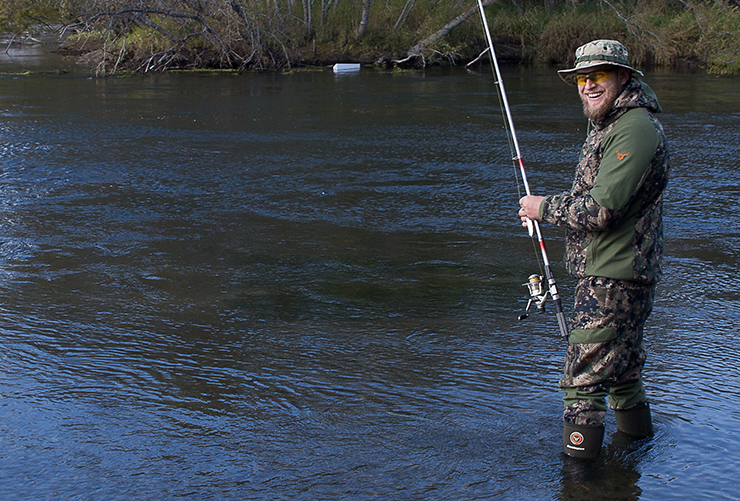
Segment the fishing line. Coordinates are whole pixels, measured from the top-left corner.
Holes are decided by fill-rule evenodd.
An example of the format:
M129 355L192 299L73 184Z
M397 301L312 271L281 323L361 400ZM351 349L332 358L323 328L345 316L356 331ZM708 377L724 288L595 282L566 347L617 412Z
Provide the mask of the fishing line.
M561 334L564 338L568 338L568 329L555 279L552 272L544 241L538 221L526 219L526 224L534 245L534 234L536 233L539 244L542 261L540 265L540 274L544 265L544 275L531 274L526 285L531 295L524 314L518 318L522 319L527 318L530 306L534 303L539 311L544 311L544 305L549 293L555 305L559 329ZM485 11L481 0L477 0L488 45L488 51L492 63L494 78L501 107L513 162L515 167L515 174L517 170L521 176L521 183L524 187L526 195L532 195L528 181L505 88L496 56ZM520 183L517 175L517 190L521 199ZM546 277L549 289L545 289L543 281Z
M523 183L520 179L519 168L514 142L511 131L509 130L505 107L501 91L499 87L495 70L492 63L492 70L496 86L496 92L499 102L499 107L501 111L502 121L505 130L510 152L518 197L517 200L521 199L523 196L521 187ZM535 257L538 263L540 276L544 276L543 265L542 260L539 254L536 240L531 226L528 226L529 235Z
M495 70L492 63L492 70L496 87L496 92L499 102L499 107L501 113L510 153L512 159L512 163L518 196L517 200L521 199L523 195L521 190L522 182L520 179L519 169L514 142L511 131L509 130L505 107ZM533 252L537 260L539 269L540 276L544 275L542 261L538 252L537 243L535 240L533 232L530 229L529 234L531 243L533 248Z

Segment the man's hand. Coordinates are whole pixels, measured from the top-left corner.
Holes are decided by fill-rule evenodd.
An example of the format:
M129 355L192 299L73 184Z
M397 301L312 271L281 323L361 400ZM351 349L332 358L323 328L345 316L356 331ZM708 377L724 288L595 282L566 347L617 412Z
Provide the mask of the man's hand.
M539 220L539 209L541 204L545 197L529 195L521 198L519 201L521 207L518 214L521 218L523 226L527 227L527 220Z

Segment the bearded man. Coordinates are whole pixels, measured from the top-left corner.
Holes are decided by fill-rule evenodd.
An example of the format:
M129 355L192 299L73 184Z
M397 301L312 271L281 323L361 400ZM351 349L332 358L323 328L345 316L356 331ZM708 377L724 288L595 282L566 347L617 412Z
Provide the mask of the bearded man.
M618 430L636 438L652 436L652 422L642 378L646 355L643 345L643 327L652 309L656 283L660 279L663 248L662 215L664 193L668 178L669 160L664 132L654 113L662 112L655 94L640 78L643 74L630 66L627 49L620 43L612 40L596 40L577 48L575 68L559 71L560 78L577 87L589 125L589 132L582 149L570 191L545 197L526 196L521 199L519 215L525 225L527 219L542 221L564 227L566 231L565 263L569 273L578 279L563 378L559 385L565 393L563 451L570 456L592 459L598 456L603 441L606 398L615 413Z

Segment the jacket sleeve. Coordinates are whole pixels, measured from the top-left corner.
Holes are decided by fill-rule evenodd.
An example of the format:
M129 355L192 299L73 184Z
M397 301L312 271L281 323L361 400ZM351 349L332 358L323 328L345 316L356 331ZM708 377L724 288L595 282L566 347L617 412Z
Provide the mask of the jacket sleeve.
M609 221L614 220L618 221L621 215L618 211L612 211L599 205L590 194L574 195L570 192L564 192L557 195L552 195L545 197L540 206L540 219L549 223L578 230L591 231L607 228Z
M546 197L540 207L540 216L546 222L578 230L591 231L599 231L611 229L619 223L642 186L644 178L660 140L656 130L643 110L633 109L620 118L613 130L608 133L602 143L602 156L597 177L593 186L587 194L575 194L568 192Z

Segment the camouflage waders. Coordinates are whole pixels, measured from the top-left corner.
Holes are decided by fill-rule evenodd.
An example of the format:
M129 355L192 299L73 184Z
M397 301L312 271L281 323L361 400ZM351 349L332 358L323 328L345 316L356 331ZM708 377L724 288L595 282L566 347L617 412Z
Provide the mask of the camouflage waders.
M559 386L565 391L564 402L565 406L564 419L567 423L585 426L602 425L606 410L605 397L609 397L609 406L614 409L628 409L644 402L646 398L641 375L646 356L643 346L643 327L652 309L655 286L600 277L587 277L580 280L576 290L576 300L571 322L571 332L567 349L564 375Z

